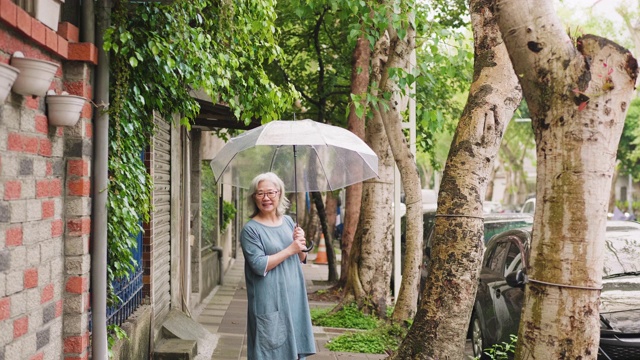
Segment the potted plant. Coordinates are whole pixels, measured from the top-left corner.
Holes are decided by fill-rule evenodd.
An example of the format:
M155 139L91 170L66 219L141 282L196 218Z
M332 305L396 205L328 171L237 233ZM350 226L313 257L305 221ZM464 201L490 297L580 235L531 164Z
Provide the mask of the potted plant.
M20 70L14 67L4 63L0 63L0 104L3 104L5 100L9 94L12 86L17 77L20 72Z
M46 98L47 110L47 115L49 120L49 124L55 126L75 126L79 119L81 112L86 100L84 97L73 95L64 92L58 96L55 93L47 94Z
M15 52L11 59L11 65L20 70L20 73L13 85L13 91L22 95L29 95L44 96L49 88L58 69L59 65L53 62L34 58L27 58L20 52Z

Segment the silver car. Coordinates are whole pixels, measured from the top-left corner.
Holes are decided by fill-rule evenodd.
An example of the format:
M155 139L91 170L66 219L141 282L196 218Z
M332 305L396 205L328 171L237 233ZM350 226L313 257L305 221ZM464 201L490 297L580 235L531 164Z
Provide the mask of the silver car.
M634 222L610 221L607 224L605 253L600 312L601 334L598 359L625 360L640 359L640 224ZM483 351L495 344L508 343L511 334L517 335L524 295L524 287L522 269L526 269L527 251L531 232L530 228L506 231L496 236L489 241L485 250L478 288L470 325L470 334L475 356L488 357Z

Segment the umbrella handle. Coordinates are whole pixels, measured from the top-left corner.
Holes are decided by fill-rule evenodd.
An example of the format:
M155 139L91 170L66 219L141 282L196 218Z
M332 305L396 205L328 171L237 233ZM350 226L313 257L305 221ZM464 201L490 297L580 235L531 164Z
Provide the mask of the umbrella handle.
M307 250L302 250L302 252L307 252L311 251L314 247L314 244L315 243L311 242L311 246L306 249Z

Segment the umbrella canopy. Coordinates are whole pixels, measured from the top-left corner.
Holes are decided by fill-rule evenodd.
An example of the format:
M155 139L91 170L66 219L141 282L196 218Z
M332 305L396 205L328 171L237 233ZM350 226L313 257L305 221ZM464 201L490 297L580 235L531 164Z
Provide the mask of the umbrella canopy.
M374 151L356 135L346 129L305 119L292 121L273 121L239 135L225 144L211 163L216 182L221 182L248 189L255 175L266 172L274 172L284 181L286 192L307 191L322 191L335 190L377 176L378 158Z

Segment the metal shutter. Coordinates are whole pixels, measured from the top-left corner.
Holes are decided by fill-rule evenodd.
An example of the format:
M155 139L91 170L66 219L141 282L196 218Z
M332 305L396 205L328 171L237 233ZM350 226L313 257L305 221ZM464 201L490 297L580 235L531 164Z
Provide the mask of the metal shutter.
M155 116L156 132L153 138L152 150L153 154L153 179L154 185L152 199L152 217L151 221L153 245L151 252L153 267L152 271L153 303L156 319L161 319L168 313L171 299L170 289L171 273L171 248L170 244L171 234L171 196L170 192L171 186L170 180L171 160L171 127L167 121Z

